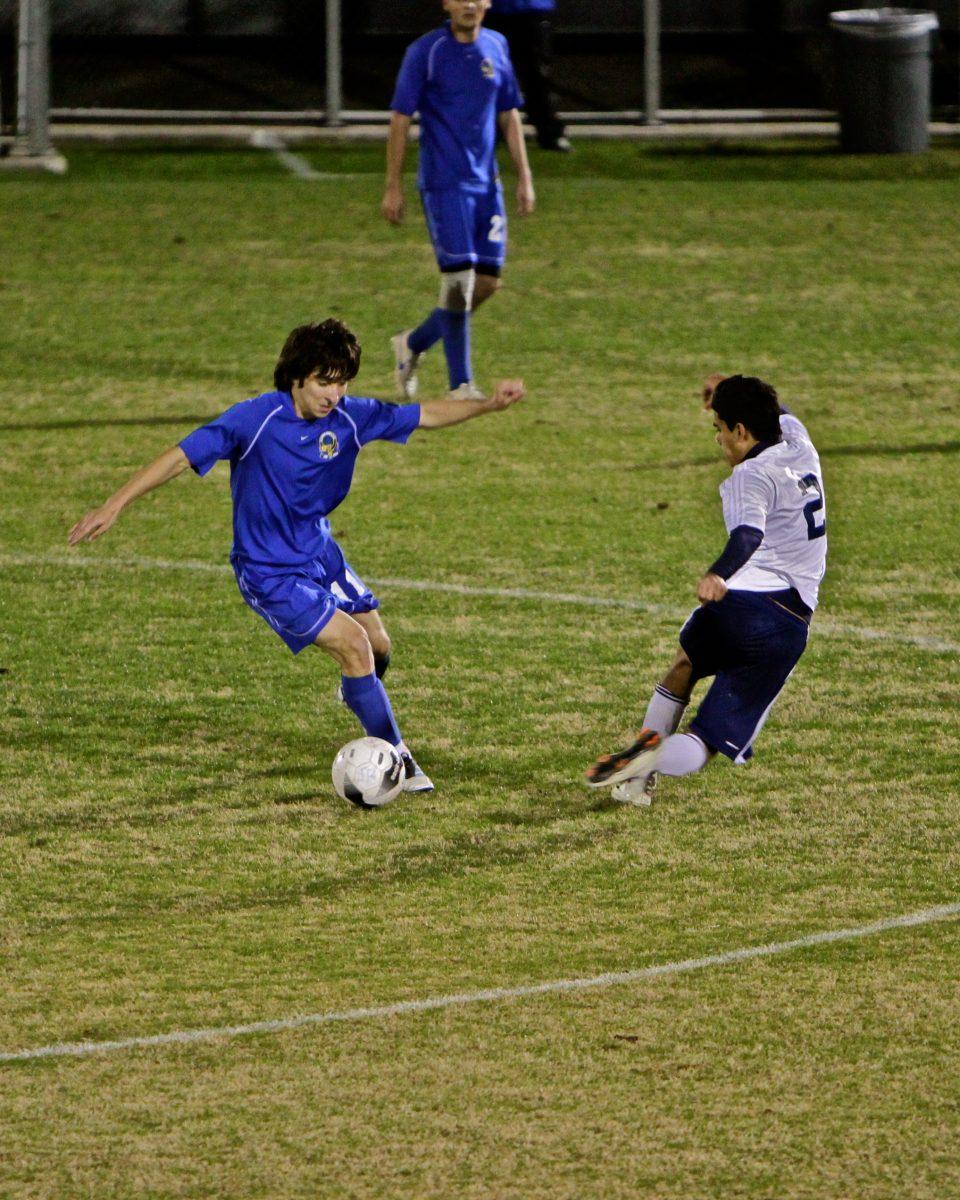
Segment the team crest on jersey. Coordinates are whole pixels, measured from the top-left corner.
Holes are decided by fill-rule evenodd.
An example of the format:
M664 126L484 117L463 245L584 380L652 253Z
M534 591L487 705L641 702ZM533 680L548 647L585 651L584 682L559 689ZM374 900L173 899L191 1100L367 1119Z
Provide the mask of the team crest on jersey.
M335 433L328 431L319 438L319 454L321 459L326 460L331 460L337 456L340 448L338 439Z
M491 59L485 58L481 61L480 66L481 72L486 79L495 79L495 66Z

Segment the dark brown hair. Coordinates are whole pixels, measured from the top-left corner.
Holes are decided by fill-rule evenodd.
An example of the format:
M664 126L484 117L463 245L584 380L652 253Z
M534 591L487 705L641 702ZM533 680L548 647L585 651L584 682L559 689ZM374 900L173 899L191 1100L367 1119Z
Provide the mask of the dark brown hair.
M274 383L277 390L289 392L295 383L301 386L306 378L316 371L325 382L346 382L354 378L359 371L361 348L356 337L341 321L331 318L321 322L302 325L293 329L286 339L274 372Z
M757 378L734 375L724 379L717 385L713 395L711 406L713 410L731 430L740 422L760 442L776 442L780 440L780 420L781 408L776 390L769 384Z

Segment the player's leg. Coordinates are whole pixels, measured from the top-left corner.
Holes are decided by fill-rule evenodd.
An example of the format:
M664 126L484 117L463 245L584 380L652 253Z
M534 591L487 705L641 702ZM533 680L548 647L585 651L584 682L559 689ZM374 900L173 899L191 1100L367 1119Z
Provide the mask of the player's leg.
M762 728L774 703L796 666L807 644L808 630L807 622L762 594L732 591L714 607L719 610L728 627L730 640L738 649L735 658L719 670L687 731L737 764L742 764L752 757L754 741Z
M473 295L472 312L476 312L480 306L502 288L502 280L498 274L489 273L488 269L482 265L478 265L476 272L476 277Z
M473 296L472 311L476 311L482 304L502 288L501 274L506 260L507 240L507 218L502 188L498 183L487 194L477 197L475 208L475 219L473 237L476 255L476 279Z
M374 669L373 652L369 638L361 623L337 608L314 639L315 644L337 662L341 672L341 688L344 703L350 708L367 734L387 741L396 746L401 745L402 737L386 692Z
M600 757L586 772L585 780L590 787L614 786L614 799L635 804L650 804L658 774L690 773L686 768L699 770L713 755L699 740L676 734L694 684L700 678L714 674L727 659L721 631L712 608L698 607L681 630L680 645L671 666L655 689L647 707L642 727L631 743L622 749ZM659 765L664 747L671 746L664 770ZM694 754L694 740L705 753Z
M476 399L483 398L473 383L471 356L471 312L477 273L472 265L466 266L462 264L442 271L440 289L441 322L443 329L443 342L448 371L450 394L457 398Z
M808 631L805 621L760 595L733 591L721 601L699 610L706 614L697 624L700 635L706 625L713 625L715 644L699 654L697 635L688 636L683 643L693 662L694 679L700 676L701 659L709 658L716 677L686 732L668 737L647 756L636 761L639 768L678 778L699 771L719 752L740 765L752 756L752 747L776 699L805 649ZM634 776L614 789L614 798L636 803L641 786ZM690 621L683 632L688 633Z
M373 656L375 673L379 679L383 678L390 664L391 646L391 640L377 610L364 612L357 611L353 613L354 619L364 628L370 641Z
M473 304L475 255L473 241L475 198L454 190L422 192L424 214L440 271L440 283L438 304L419 326L392 339L395 364L395 379L400 393L409 399L417 393L416 372L420 357L438 340L443 340L451 391L461 396L473 391L470 351L470 312Z
M418 391L417 373L421 356L442 339L444 330L442 301L438 304L416 328L396 334L390 339L394 358L394 380L399 394L409 400L414 399ZM439 264L445 252L444 247L444 237L449 241L456 236L448 229L449 217L446 212L447 204L442 193L423 191L421 197L427 227Z
M331 540L320 563L322 580L334 595L339 610L349 615L366 635L371 652L373 674L385 698L386 694L381 681L390 663L391 641L378 611L379 601L345 559L339 546ZM404 790L414 792L433 791L433 783L415 760L408 746L402 738L396 743L404 761L405 771ZM348 692L355 689L342 678L337 696L356 713L348 698Z

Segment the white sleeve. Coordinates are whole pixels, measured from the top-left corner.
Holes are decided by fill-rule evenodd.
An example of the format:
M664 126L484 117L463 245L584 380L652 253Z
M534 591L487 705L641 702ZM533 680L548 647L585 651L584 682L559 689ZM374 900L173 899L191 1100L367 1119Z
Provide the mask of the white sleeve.
M812 442L810 436L805 426L797 417L789 413L782 413L780 419L781 433L785 441L793 443L800 441Z
M767 516L775 500L775 485L765 470L750 462L734 468L724 499L724 518L729 533L744 524L765 533Z

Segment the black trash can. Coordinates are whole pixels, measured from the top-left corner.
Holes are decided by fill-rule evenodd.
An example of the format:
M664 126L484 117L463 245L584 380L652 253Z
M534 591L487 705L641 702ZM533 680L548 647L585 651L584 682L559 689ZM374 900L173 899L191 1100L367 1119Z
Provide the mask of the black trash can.
M898 7L883 7L834 12L830 16L838 53L841 142L842 150L858 153L919 153L929 147L931 34L939 27L935 13Z

